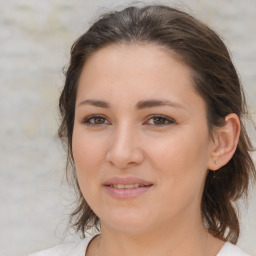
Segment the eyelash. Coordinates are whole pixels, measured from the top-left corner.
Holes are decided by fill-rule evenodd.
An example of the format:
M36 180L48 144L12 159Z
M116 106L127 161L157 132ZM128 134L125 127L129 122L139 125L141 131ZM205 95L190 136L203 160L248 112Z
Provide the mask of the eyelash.
M146 124L154 126L163 126L170 125L176 123L173 119L170 118L163 115L152 115L148 117L146 122L142 123L145 124ZM91 115L83 120L82 123L83 123L89 126L95 126L93 127L109 124L109 122L105 116L103 115ZM154 118L155 120L157 119L162 121L164 123L157 124L153 123L149 123L149 121L152 119L154 123ZM97 118L103 120L103 123L96 123L95 121ZM92 119L93 121L94 119L94 123L91 123ZM107 120L107 124L106 122Z

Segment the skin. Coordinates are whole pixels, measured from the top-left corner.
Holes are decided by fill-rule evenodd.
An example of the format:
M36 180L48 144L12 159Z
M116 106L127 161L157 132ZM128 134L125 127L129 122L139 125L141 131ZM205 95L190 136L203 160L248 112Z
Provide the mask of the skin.
M233 113L226 118L227 125L214 132L214 140L210 136L206 116L206 106L204 101L194 88L190 68L178 60L172 53L168 53L158 46L154 45L110 45L94 53L84 65L78 86L72 147L79 185L87 202L100 219L102 235L100 244L96 255L142 255L160 255L185 256L216 255L224 243L209 234L203 226L200 208L200 204L205 180L208 169L217 170L229 160L234 152L239 134L239 120ZM125 199L115 198L107 192L103 185L106 180L114 176L123 177L137 177L153 184L150 189L136 197ZM99 239L98 237L92 241L86 255L94 255Z

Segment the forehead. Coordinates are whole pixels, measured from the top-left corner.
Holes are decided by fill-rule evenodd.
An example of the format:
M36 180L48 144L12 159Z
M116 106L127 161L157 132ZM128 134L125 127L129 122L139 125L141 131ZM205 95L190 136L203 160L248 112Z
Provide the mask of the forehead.
M160 46L149 44L145 45L137 44L122 44L120 45L110 45L99 50L92 54L85 63L79 81L77 98L82 101L84 97L91 98L100 97L109 100L113 100L130 97L133 100L143 100L146 98L161 98L165 97L174 98L192 104L191 100L203 100L196 91L192 77L192 69L181 61L176 54Z
M192 69L181 61L181 58L174 52L156 44L112 44L98 50L91 55L89 57L84 64L79 81L79 85L85 80L96 81L96 80L100 81L102 78L107 79L113 78L116 82L120 77L124 78L128 81L129 74L131 79L137 79L142 78L145 80L154 78L158 79L162 77L168 78L168 72L172 78L178 77L178 74L182 73L182 77L186 78L192 84L194 83L192 77Z

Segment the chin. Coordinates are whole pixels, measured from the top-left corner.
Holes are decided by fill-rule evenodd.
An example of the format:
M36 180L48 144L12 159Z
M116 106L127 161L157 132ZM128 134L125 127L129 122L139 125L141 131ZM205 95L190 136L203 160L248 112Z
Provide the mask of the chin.
M124 213L113 214L108 218L101 218L101 225L103 226L105 225L115 230L133 235L138 235L146 231L152 224L150 216L142 216L144 215L139 216L138 214L132 213L128 214L127 211Z

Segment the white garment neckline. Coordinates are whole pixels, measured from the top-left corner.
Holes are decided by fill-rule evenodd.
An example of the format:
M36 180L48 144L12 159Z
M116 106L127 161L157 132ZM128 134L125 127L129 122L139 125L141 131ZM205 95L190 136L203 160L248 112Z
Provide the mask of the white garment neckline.
M218 253L217 254L216 256L226 256L228 252L229 253L231 252L229 251L240 250L242 253L242 250L235 245L234 245L229 242L225 242ZM89 246L93 239L94 239L99 235L101 234L99 233L97 234L96 234L87 240L87 243L85 247L85 252L86 252ZM245 254L241 254L241 255L248 256L250 255ZM237 255L239 254L234 254L234 256ZM233 256L232 253L231 255Z

